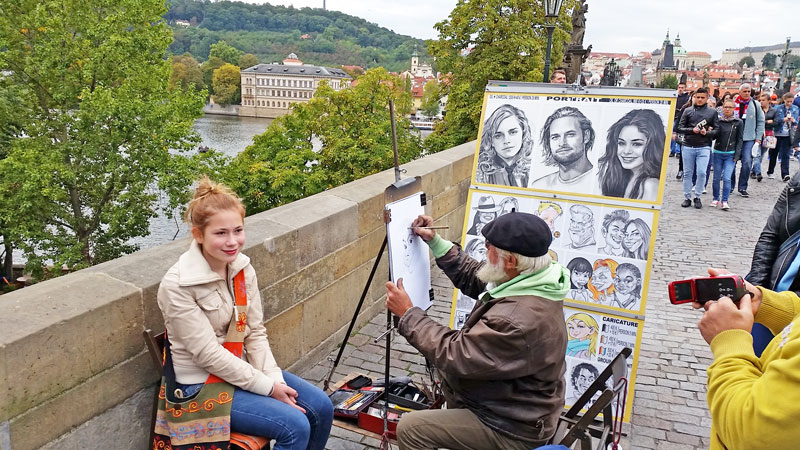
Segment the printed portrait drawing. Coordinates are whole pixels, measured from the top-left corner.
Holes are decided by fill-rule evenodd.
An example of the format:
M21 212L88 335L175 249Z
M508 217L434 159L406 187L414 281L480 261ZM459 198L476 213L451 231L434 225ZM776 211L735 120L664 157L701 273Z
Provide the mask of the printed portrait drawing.
M459 310L471 311L474 307L476 300L470 297L465 295L459 291L457 296L456 303L456 309Z
M486 255L487 251L484 243L482 239L478 238L472 238L467 244L464 249L467 254L471 257L477 261L483 261L486 259Z
M617 262L611 259L601 259L595 261L593 265L593 272L588 287L593 296L594 302L605 305L609 305L611 301L611 295L614 291L613 283L618 265Z
M496 109L484 123L481 139L476 172L476 182L490 184L520 187L527 187L528 183L533 145L532 133L527 117L523 111L509 104L505 104Z
M546 119L541 134L540 142L545 165L558 167L557 171L537 179L531 183L531 188L539 189L568 191L579 193L591 193L595 192L596 180L593 175L593 165L588 158L588 154L594 145L595 133L590 120L580 111L576 108L567 106L558 109Z
M494 199L490 196L481 196L477 207L473 207L476 211L473 217L472 226L468 229L467 234L478 236L481 234L481 228L498 217L498 212L500 211L500 207L495 205Z
M500 210L499 215L503 215L512 212L516 211L520 211L519 208L519 202L517 198L511 197L504 197L500 202L498 206Z
M593 302L593 296L588 287L589 281L593 272L593 267L589 261L581 257L577 257L572 259L567 265L570 275L571 289L567 292L567 297L578 301Z
M538 209L533 213L545 221L553 234L554 239L560 237L560 232L555 230L555 221L562 215L563 211L562 207L558 203L552 202L541 202Z
M586 247L595 245L594 215L591 209L584 205L575 204L570 207L570 222L568 231L571 241L569 248L576 249L582 249Z
M639 268L632 264L628 263L622 263L617 268L614 283L615 292L612 294L610 306L626 309L639 309L641 298L642 280L642 276Z
M571 388L571 395L567 396L565 404L568 405L572 405L576 404L581 395L587 390L600 374L597 368L589 363L578 363L569 373L569 384ZM588 408L597 398L593 398L586 406ZM599 396L599 391L597 396Z
M639 218L631 219L626 225L625 230L625 235L623 241L623 247L625 250L625 256L631 258L643 260L647 260L651 234L651 230L648 224L643 220Z
M462 329L465 324L468 318L469 318L470 312L466 311L456 311L456 315L454 325L454 329L457 330Z
M615 210L610 213L605 215L601 226L601 233L605 242L605 246L598 248L598 253L613 256L624 256L626 251L623 246L623 242L625 235L625 229L627 224L630 220L629 212L625 210Z
M599 329L597 322L593 317L585 313L577 313L570 316L566 321L568 337L566 356L589 360L592 356L596 354Z
M620 197L635 199L655 200L657 196L665 142L665 128L661 117L655 111L647 109L637 109L629 112L608 129L605 154L598 160L601 192L604 196Z

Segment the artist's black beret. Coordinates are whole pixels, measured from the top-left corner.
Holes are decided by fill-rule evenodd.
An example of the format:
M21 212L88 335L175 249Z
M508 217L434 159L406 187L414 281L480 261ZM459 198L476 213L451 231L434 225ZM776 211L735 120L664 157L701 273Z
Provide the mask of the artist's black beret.
M501 216L484 226L481 231L483 235L490 244L498 248L530 257L537 257L546 254L552 241L552 232L546 222L537 216L531 214L519 212L511 212Z

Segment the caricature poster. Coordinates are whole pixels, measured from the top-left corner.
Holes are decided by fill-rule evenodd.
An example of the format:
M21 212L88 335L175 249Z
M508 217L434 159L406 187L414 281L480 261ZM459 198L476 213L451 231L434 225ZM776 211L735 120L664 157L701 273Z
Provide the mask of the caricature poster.
M631 347L628 407L623 420L628 421L646 304L658 222L663 195L675 102L674 90L592 87L493 81L487 85L477 139L472 182L467 202L462 241L463 250L480 262L487 257L481 228L499 216L516 210L537 215L545 221L553 233L550 256L570 271L570 288L565 299L565 327L573 326L567 354L567 408L624 346ZM476 301L454 290L450 326L459 330L470 314Z

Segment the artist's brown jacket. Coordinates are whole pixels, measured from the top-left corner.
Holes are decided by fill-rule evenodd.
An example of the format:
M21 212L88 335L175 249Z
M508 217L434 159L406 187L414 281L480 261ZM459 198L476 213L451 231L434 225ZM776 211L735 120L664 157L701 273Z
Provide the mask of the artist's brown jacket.
M554 433L558 418L564 406L565 384L564 380L566 344L567 339L561 302L530 295L492 299L486 303L479 300L461 330L454 331L433 321L420 308L412 308L403 315L399 325L399 332L438 368L444 380L444 388L449 408L469 408L486 425L510 437L527 441L541 441L550 438ZM477 299L487 286L474 275L481 264L465 254L456 244L443 256L437 259L437 264L464 294Z

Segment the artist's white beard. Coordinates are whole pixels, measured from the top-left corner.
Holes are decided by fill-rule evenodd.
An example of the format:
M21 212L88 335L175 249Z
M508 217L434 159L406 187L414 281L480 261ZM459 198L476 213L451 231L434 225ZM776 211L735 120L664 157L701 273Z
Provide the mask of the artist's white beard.
M493 264L488 261L478 270L476 274L479 279L487 284L491 283L498 285L508 280L508 277L503 266L503 260L500 258L497 264Z

